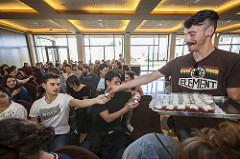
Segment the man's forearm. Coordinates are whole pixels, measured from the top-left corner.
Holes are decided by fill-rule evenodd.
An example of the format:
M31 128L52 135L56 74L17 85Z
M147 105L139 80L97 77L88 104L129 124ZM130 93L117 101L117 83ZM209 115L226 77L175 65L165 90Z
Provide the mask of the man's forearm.
M92 105L96 104L96 98L92 98L94 99L87 99L81 100L75 99L71 99L69 104L72 106L76 107L77 108L83 108L88 107Z
M135 79L125 83L119 86L119 90L124 90L130 88L135 87L149 83L165 75L161 74L159 71L155 71L153 72L152 73L143 75Z

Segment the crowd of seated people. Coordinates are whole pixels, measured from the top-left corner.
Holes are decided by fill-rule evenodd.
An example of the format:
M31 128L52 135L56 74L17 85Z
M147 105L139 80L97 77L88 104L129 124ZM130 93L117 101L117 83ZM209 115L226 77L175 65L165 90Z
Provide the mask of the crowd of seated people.
M86 135L92 132L97 121L94 112L98 106L93 102L86 101L87 105L86 105L81 102L80 107L78 101L71 102L73 98L81 100L88 99L95 101L97 98L101 98L97 101L100 107L102 103L107 101L101 101L105 97L104 92L107 86L105 78L106 74L110 71L115 72L119 80L118 84L121 83L120 78L123 71L118 69L122 69L121 64L117 61L113 60L113 61L96 60L94 64L85 64L81 61L77 62L70 61L68 64L65 60L61 65L57 60L55 64L48 62L44 65L43 63L36 63L36 67L31 67L26 62L22 68L18 68L15 66L9 66L5 64L1 66L1 73L0 77L1 82L0 99L5 101L1 103L0 116L1 116L0 120L11 118L22 118L26 119L30 116L32 121L36 122L40 122L46 126L52 126L55 131L55 136L48 146L48 152L63 145L67 145L69 136L65 135L62 139L63 143L54 143L54 139L58 140L59 134L68 134L69 125L74 127L73 125L67 123L74 117L75 127L74 131L76 131L78 136L84 133L82 141L74 141L78 145L80 145ZM117 117L119 121L120 121L125 112L135 107L131 105L138 105L137 103L127 102L132 94L129 92L129 96L121 105L121 101L115 109L120 109L124 108L124 113ZM45 79L49 74L54 76L49 79L59 79L59 89L54 87L48 86L49 78ZM37 88L35 91L36 98L33 98L26 86L28 84L33 85ZM16 103L19 100L23 100L28 103L33 104L31 110L26 110L24 105ZM57 121L51 122L50 118L54 118L55 114L50 114L55 111L59 111L60 116ZM61 99L50 98L53 96L48 88L53 89L52 93L60 92ZM55 107L57 102L64 107L64 109ZM94 104L94 109L91 108L93 107L85 108ZM60 127L65 124L65 129ZM55 83L57 88L58 83L53 80ZM107 80L111 83L111 78ZM99 93L104 95L99 97ZM72 116L70 110L74 112ZM117 98L115 101L122 100ZM61 94L66 94L66 97ZM76 106L81 108L76 109ZM53 108L48 110L48 107Z

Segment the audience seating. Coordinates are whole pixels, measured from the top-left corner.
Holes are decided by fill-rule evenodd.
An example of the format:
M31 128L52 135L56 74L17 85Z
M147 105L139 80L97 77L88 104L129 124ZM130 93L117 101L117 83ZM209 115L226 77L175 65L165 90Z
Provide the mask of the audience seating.
M69 156L73 159L99 159L97 155L92 152L89 151L81 147L75 146L63 146L63 147L53 150L53 152L57 153L61 153L65 154Z
M134 140L135 140L146 134L154 132L162 133L161 127L160 124L160 115L159 115L151 110L149 107L149 103L151 102L152 98L153 97L149 95L145 95L141 97L141 100L139 106L133 110L133 116L132 114L131 124L134 128L132 135L133 139Z

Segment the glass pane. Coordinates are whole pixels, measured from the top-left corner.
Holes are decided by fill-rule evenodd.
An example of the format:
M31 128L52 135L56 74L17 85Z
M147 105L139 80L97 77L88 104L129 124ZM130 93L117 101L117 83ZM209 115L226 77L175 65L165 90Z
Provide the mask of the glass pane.
M76 36L74 35L68 35L68 40L69 48L70 60L77 61L78 61L78 57L77 46Z
M104 59L103 53L104 55L103 48L104 47L91 47L90 50L91 58L91 62L94 63L96 59L97 60L101 60Z
M232 50L230 51L240 54L240 45L232 45Z
M239 37L233 37L232 42L232 44L240 44L240 35L237 36Z
M141 66L141 70L148 70L148 46L132 46L131 49L131 57L130 61L131 65L139 65Z
M227 35L222 35L219 40L219 44L231 44L231 36Z
M61 63L65 62L63 61L65 60L69 61L68 60L67 48L59 48L58 52L59 54L58 53L59 57L59 62Z
M105 47L105 61L114 59L114 48L112 47Z
M219 45L218 48L226 51L230 51L230 45Z
M84 44L85 46L89 46L89 36L88 35L84 35Z
M190 53L187 45L184 45L183 51L183 55L189 54Z
M184 40L185 36L183 35L176 35L176 45L183 45L184 44Z
M183 46L175 46L175 57L177 57L182 56L183 50Z
M117 60L119 57L119 53L120 55L121 53L124 58L124 40L123 36L119 38L115 38L115 59Z
M46 50L48 51L49 62L55 63L56 60L55 59L56 49L54 49L50 48Z
M156 60L167 60L168 46L168 36L166 35L161 35L159 41L160 39L159 49L158 47L159 51L159 58Z
M90 48L88 47L84 47L85 49L85 59L87 64L90 63L94 63L94 61L89 60L91 59Z

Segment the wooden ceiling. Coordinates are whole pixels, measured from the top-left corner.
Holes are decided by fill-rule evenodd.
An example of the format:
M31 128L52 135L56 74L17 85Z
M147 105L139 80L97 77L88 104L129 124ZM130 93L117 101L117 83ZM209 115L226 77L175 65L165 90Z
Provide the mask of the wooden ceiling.
M169 0L0 0L0 25L1 25L25 32L34 33L164 33L183 32L183 21L196 12L203 9L212 9L216 11L221 15L218 24L217 32L236 33L240 33L240 0Z

